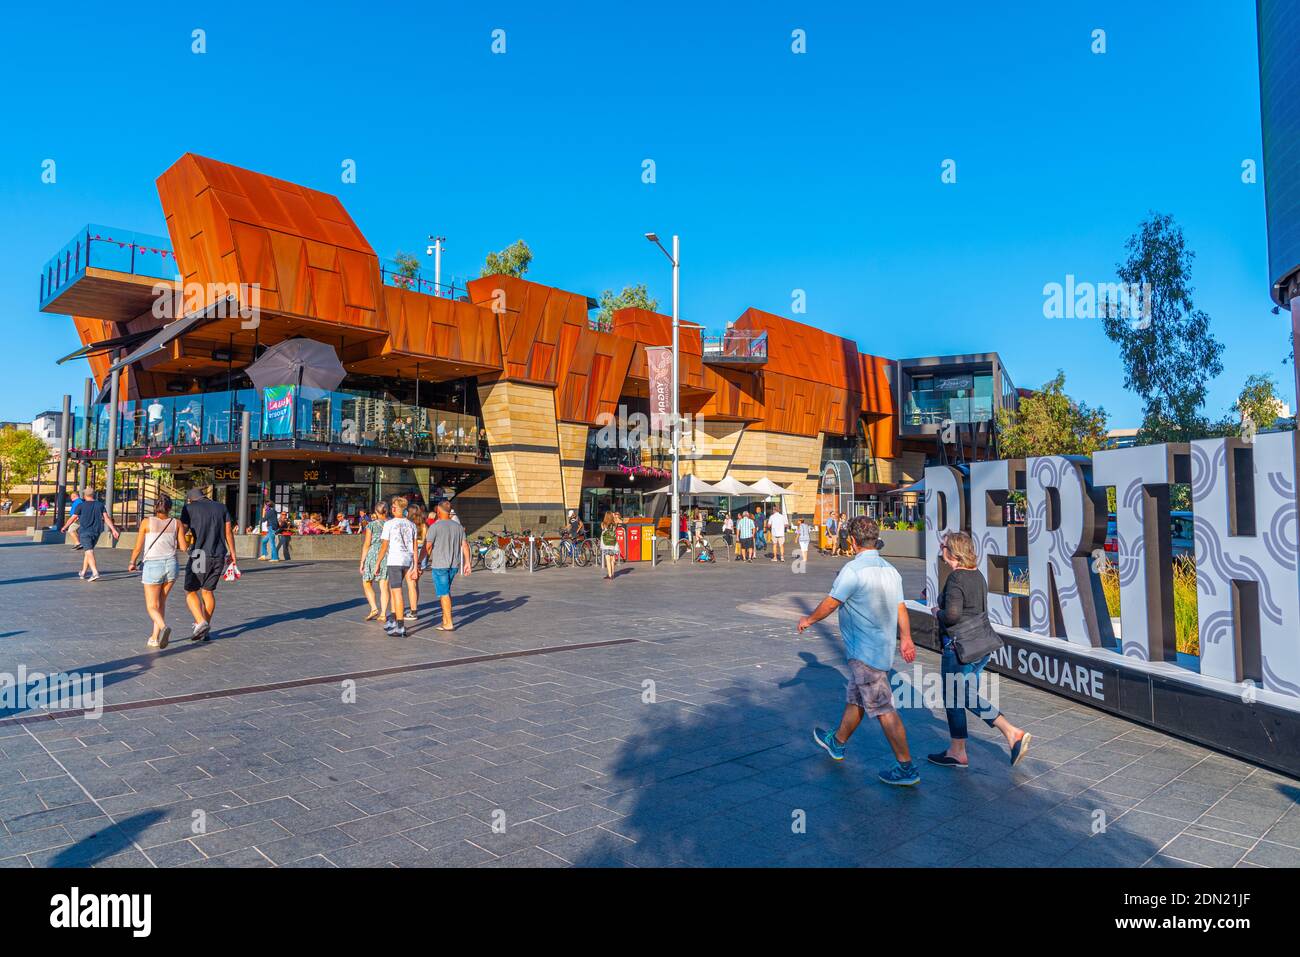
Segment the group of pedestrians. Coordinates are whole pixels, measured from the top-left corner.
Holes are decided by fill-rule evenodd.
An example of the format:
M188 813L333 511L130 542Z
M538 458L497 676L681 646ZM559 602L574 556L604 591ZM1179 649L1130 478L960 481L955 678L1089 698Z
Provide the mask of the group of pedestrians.
M782 510L778 504L765 512L760 509L757 515L747 510L740 511L734 519L730 513L725 516L722 526L723 538L728 547L734 549L734 558L753 563L757 554L765 551L770 542L772 552L768 560L780 563L785 561L787 538L793 530L801 559L806 562L812 538L812 528L803 517L796 518L792 527L790 520Z
M471 557L463 527L455 517L449 500L441 499L436 503L432 514L427 516L422 507L398 495L389 502L378 501L364 530L359 567L363 592L371 609L364 621L383 619L385 633L396 638L407 637L406 623L418 621L419 581L425 571L429 571L440 606L441 620L434 628L450 634L455 628L452 612L451 586L457 574L470 575Z
M917 658L899 572L879 554L879 527L874 520L860 515L842 525L850 560L841 568L829 592L812 613L799 619L798 633L836 612L850 672L842 714L835 726L814 728L813 739L836 761L845 760L847 744L864 717L876 719L893 752L896 762L878 774L882 783L910 787L920 782L920 774L912 759L903 722L898 714L890 676L896 648L906 664ZM946 750L928 756L929 763L954 770L968 767L966 711L970 710L1005 737L1013 766L1025 757L1033 736L1012 724L979 690L979 679L989 660L989 652L964 662L959 635L965 635L971 626L987 628L987 586L977 568L974 544L967 533L948 533L942 541L942 557L949 570L940 600L933 608L942 641L941 673L950 742Z
M225 506L209 499L201 488L190 489L179 518L172 516L173 500L162 494L154 502L153 514L142 519L128 563L128 572L141 571L146 610L153 627L146 647L161 650L168 646L173 631L166 623L166 601L179 575L179 552L187 552L183 581L187 606L193 620L191 641L209 641L212 621L216 606L215 591L234 561L234 534ZM93 582L101 578L94 553L97 542L106 528L115 540L121 535L92 489L87 489L63 527L65 533L75 521L78 525L78 548L83 551L82 568L77 577Z
M889 678L896 650L909 665L917 658L900 574L879 552L879 528L875 520L861 515L838 524L836 531L851 559L839 571L827 596L796 625L799 634L836 612L850 672L843 711L834 726L814 728L813 738L835 761L844 761L848 743L864 718L875 718L894 754L894 764L878 773L882 783L908 787L920 782ZM430 573L441 614L436 630L454 632L451 586L458 574L471 574L471 556L465 533L447 499L440 499L427 517L421 507L399 496L376 503L363 530L359 570L370 611L365 621L383 619L386 635L406 637L406 623L418 620L419 583L424 571ZM189 490L179 517L172 516L173 502L164 494L155 501L153 514L141 522L127 570L141 570L146 610L153 625L147 647L160 650L168 646L172 631L166 620L167 599L179 575L179 552L187 552L183 581L187 607L193 619L191 641L209 641L218 586L235 562L235 538L227 509L198 487ZM946 533L941 542L941 557L948 569L941 595L932 608L941 640L944 705L950 740L946 750L928 755L929 763L955 771L969 767L966 711L970 711L1005 738L1012 766L1021 762L1033 736L1010 722L980 691L980 678L991 657L988 651L971 655L968 649L986 647L966 640L982 629L989 634L986 582L977 568L976 546L968 533ZM115 540L121 534L92 489L76 497L63 531L78 523L78 547L84 552L79 579L100 579L94 548L106 528ZM620 516L608 511L601 522L600 539L606 580L613 579ZM773 543L772 561L783 561L788 522L778 507L761 520ZM759 525L751 513L741 512L735 524L736 544L752 562ZM808 538L801 519L795 529L805 558ZM267 513L263 543L278 561L269 538L271 518Z
M392 637L406 637L406 622L416 621L421 573L429 571L441 612L440 631L454 631L450 585L457 574L470 574L470 554L465 534L447 499L439 500L432 515L400 496L377 503L363 530L360 570L363 592L371 609L365 620L384 619L385 632ZM160 495L154 502L153 514L141 520L127 570L141 573L146 611L153 625L146 647L159 650L167 648L173 632L166 620L167 600L180 573L180 552L187 553L183 579L187 608L193 619L191 641L209 641L220 581L236 573L234 529L225 506L208 498L201 486L190 489L178 518L172 515L174 504L170 496ZM84 552L79 578L97 581L100 577L94 548L106 528L115 540L121 535L92 489L74 499L74 508L62 530L78 524L78 548ZM280 530L276 511L269 502L264 512L258 556L279 562L275 538Z

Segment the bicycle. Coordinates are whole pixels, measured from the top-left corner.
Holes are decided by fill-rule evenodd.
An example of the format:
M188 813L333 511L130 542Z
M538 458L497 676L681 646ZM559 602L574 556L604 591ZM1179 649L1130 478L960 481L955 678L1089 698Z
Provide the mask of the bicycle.
M575 539L566 531L562 536L560 543L557 547L560 565L568 564L578 567L586 567L595 558L596 552L594 546L589 539Z
M539 536L534 541L534 568L542 568L560 564L560 555L555 546L546 538Z
M506 557L504 552L498 544L496 537L486 533L473 542L470 547L472 568L493 571L500 570L506 564Z

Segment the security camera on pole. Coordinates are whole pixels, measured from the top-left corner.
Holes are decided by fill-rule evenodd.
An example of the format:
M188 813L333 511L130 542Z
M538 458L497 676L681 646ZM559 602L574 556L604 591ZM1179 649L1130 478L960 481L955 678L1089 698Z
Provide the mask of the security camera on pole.
M434 296L441 296L441 258L445 237L429 235L430 242L426 249L426 255L434 255Z
M677 539L680 525L680 485L679 462L680 428L679 343L679 236L673 235L671 254L662 244L654 232L645 233L645 238L659 247L672 263L672 358L671 459L671 509L670 552L673 563L678 561Z

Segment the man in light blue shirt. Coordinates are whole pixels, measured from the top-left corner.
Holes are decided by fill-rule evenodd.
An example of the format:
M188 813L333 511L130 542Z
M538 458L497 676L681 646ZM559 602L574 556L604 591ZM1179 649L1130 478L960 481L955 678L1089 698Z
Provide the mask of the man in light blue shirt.
M889 678L896 639L904 662L911 663L916 659L900 574L880 556L877 548L879 533L876 521L860 515L846 523L847 543L854 556L840 571L828 595L811 614L799 619L799 633L836 611L851 675L846 687L846 704L837 730L814 728L814 740L836 760L843 760L847 743L865 715L878 720L898 763L878 775L883 783L900 786L913 786L921 779L911 760L904 726L895 708Z
M742 560L752 562L754 558L754 549L755 523L748 512L743 512L737 524L737 532L742 556Z

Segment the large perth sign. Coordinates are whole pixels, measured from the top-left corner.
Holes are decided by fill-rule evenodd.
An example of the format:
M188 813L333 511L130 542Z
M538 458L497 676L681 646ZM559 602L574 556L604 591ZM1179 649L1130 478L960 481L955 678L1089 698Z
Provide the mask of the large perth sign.
M1295 432L1257 434L1252 440L1229 438L1101 451L1091 457L1055 456L971 463L968 478L952 467L930 467L925 472L927 594L935 601L947 570L938 559L940 535L949 530L969 530L979 547L981 570L989 583L989 617L1010 636L1016 628L1067 654L1077 651L1117 667L1167 674L1176 660L1169 500L1171 484L1190 484L1194 522L1197 612L1200 644L1199 675L1251 688L1274 693L1289 707L1300 710L1300 568L1297 515L1297 445ZM1112 625L1102 588L1108 486L1116 489L1116 553L1120 598L1119 629ZM1011 593L1008 566L1012 555L1028 559L1029 595ZM1004 506L1012 490L1025 491L1027 523L1008 526Z

